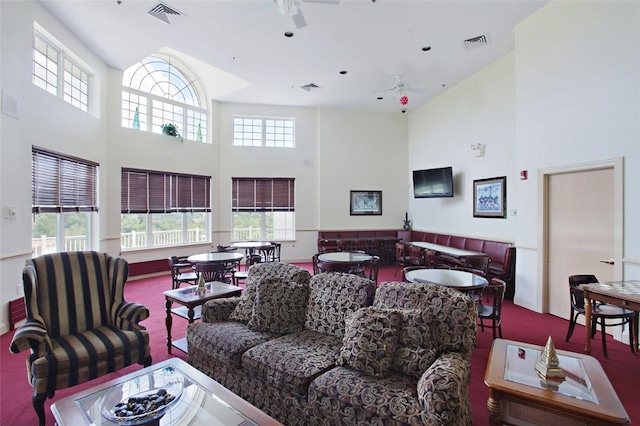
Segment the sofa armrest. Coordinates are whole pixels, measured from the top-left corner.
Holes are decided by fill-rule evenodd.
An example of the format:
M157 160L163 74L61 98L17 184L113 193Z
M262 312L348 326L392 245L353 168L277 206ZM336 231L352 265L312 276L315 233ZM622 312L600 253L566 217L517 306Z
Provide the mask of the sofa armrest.
M42 323L32 320L28 320L19 327L18 327L12 339L10 347L10 351L15 354L27 349L31 349L35 358L43 356L52 352L52 347L48 332Z
M201 316L202 322L212 323L213 322L228 321L231 314L240 300L240 297L230 297L228 298L214 299L206 302L202 307L202 312Z
M418 398L428 417L434 424L465 425L470 425L472 421L468 396L468 391L470 380L470 360L459 353L450 352L441 355L422 375L417 386Z

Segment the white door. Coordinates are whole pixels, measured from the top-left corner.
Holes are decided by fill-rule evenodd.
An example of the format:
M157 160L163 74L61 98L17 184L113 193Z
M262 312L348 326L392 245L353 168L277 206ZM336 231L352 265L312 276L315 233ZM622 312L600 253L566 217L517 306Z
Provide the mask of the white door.
M616 255L616 206L615 175L613 166L601 169L576 171L562 173L550 174L548 180L547 199L548 226L547 230L548 252L548 312L568 320L570 312L570 303L568 287L568 276L578 274L594 274L601 282L615 280L615 265L602 262L602 260L613 259ZM584 324L582 315L580 323Z

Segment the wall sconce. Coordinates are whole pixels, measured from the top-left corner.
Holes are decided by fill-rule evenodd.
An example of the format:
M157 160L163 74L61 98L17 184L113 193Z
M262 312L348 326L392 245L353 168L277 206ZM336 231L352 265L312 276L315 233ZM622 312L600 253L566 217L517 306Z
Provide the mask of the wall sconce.
M487 145L480 143L476 143L478 144L473 144L471 145L471 149L476 157L481 157L485 155L485 146Z

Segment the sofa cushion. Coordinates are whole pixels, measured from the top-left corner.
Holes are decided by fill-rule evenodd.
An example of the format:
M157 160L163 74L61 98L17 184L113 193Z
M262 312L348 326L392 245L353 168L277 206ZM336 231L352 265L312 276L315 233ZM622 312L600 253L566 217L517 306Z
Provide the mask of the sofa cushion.
M188 347L197 347L202 351L211 354L211 358L212 362L220 362L220 360L225 360L225 364L237 369L242 368L242 354L249 349L255 346L281 336L275 333L255 331L248 328L246 324L235 322L223 322L213 323L195 322L190 324L187 331Z
M419 379L421 375L435 360L439 353L450 351L459 352L470 356L475 341L477 309L471 298L453 289L438 285L425 283L414 283L410 285L397 282L384 282L377 290L373 306L385 309L403 309L403 322L392 364L391 370L407 374Z
M325 334L330 334L341 339L344 335L346 316L363 307L371 306L377 285L371 280L352 274L328 272L314 275L311 279L308 305L306 316L305 329Z
M247 324L251 318L253 313L253 308L258 284L261 279L267 277L278 277L288 282L292 281L303 284L309 282L310 274L307 270L294 265L278 262L266 262L252 265L249 270L248 276L245 282L245 289L243 295L228 319L232 321L238 321Z
M248 323L250 329L258 331L264 331L284 334L303 330L309 289L309 285L292 282L287 282L280 278L268 277L263 279L258 283L252 316Z
M372 376L353 369L338 366L321 375L313 381L309 388L309 424L317 424L340 425L346 424L355 425L367 424L372 425L422 425L433 424L428 422L426 414L418 398L416 380L409 376L393 373L381 378Z
M370 307L366 307L356 311L346 319L346 326L343 344L337 359L337 365L348 366L371 375L379 377L386 375L392 361L397 345L402 316L399 310L387 310Z
M285 389L289 392L302 396L306 396L309 385L314 378L335 366L335 360L342 344L341 339L331 335L326 335L306 330L302 332L287 334L254 347L242 354L242 366L251 377L258 378L281 390Z

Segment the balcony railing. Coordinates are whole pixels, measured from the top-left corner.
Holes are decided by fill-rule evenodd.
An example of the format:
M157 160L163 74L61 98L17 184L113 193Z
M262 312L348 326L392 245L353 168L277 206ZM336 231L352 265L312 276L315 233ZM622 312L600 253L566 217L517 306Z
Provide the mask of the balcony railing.
M253 228L238 228L234 229L232 237L233 241L242 240L256 240L260 239L273 240L290 240L294 239L294 231L290 229L266 229L266 235L263 236L261 228ZM182 238L182 230L171 230L167 231L156 231L152 232L153 246L172 246L184 244ZM146 232L139 232L133 231L129 233L121 233L121 249L131 249L148 247L147 242L147 236ZM57 246L56 237L52 237L42 236L41 238L32 238L32 252L34 257L39 255L51 253L63 250L57 250ZM79 251L87 249L87 237L83 235L79 236L65 236L64 241L64 251ZM196 228L187 230L187 243L207 242L207 235L206 230Z

